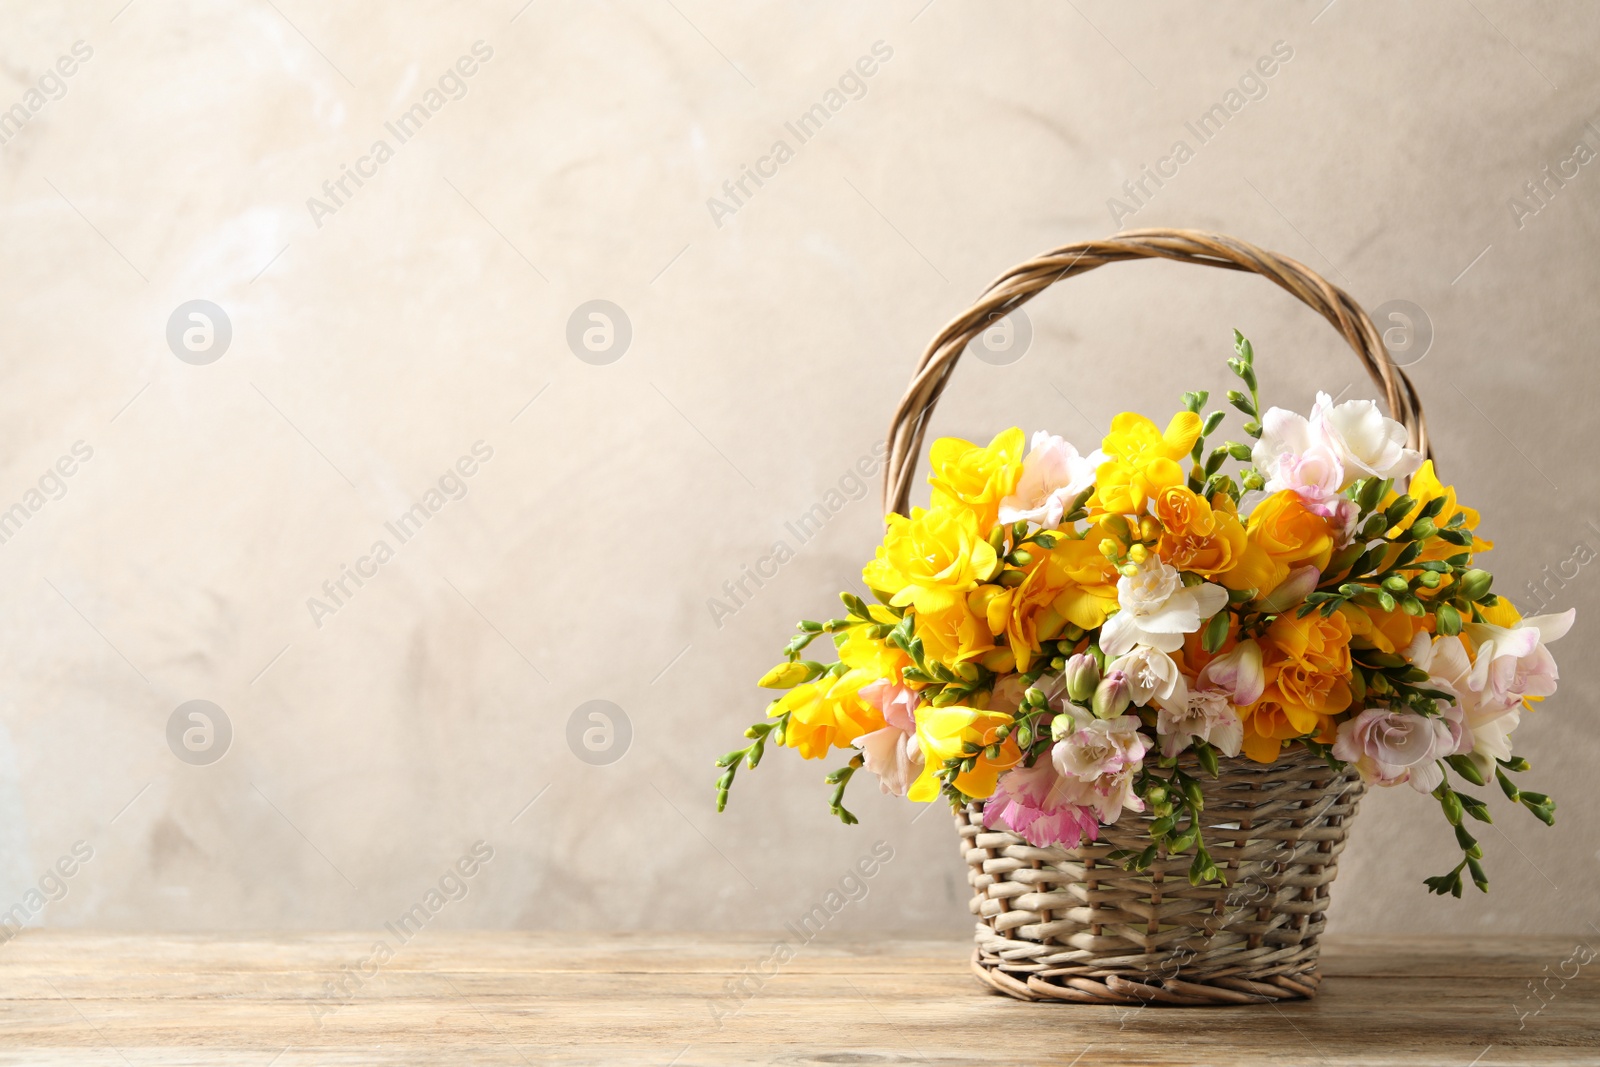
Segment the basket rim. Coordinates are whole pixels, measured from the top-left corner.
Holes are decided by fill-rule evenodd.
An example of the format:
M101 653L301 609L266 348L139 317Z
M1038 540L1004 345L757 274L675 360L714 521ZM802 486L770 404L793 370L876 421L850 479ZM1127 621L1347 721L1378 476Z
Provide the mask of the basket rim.
M882 503L885 514L908 514L911 483L931 416L967 344L998 317L1018 308L1055 283L1114 262L1142 259L1164 259L1262 275L1296 297L1327 320L1343 336L1382 393L1391 415L1407 429L1409 447L1433 458L1424 411L1412 380L1392 357L1367 312L1343 290L1298 261L1225 234L1189 229L1154 228L1124 231L1107 238L1072 243L1044 252L1005 271L963 312L948 322L924 350L889 423Z

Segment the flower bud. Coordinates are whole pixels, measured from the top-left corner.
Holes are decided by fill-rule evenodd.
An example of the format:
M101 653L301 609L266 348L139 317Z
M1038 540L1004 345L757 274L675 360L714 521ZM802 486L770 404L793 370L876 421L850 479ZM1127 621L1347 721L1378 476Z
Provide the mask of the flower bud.
M1480 600L1488 593L1493 581L1493 576L1488 572L1474 567L1460 576L1460 592L1467 600L1475 602Z
M812 679L821 673L819 664L802 661L800 662L785 662L774 667L763 675L757 684L761 687L772 689L788 689Z
M1146 515L1139 520L1139 538L1144 541L1153 541L1159 538L1163 532L1161 524L1152 516Z
M1067 661L1063 673L1068 695L1075 703L1085 703L1092 698L1101 679L1101 672L1098 664L1093 656L1085 654L1075 654Z
M1109 559L1113 559L1121 553L1121 545L1113 538L1108 537L1102 539L1099 543L1098 547L1099 553Z
M1128 557L1136 564L1141 564L1147 560L1149 555L1147 547L1141 543L1136 543L1129 548Z
M1435 523L1430 519L1422 518L1413 523L1409 530L1409 535L1412 540L1423 540L1434 535L1438 531Z
M1130 681L1122 670L1112 670L1105 675L1095 689L1092 700L1092 712L1098 718L1107 719L1119 716L1130 706L1132 696Z

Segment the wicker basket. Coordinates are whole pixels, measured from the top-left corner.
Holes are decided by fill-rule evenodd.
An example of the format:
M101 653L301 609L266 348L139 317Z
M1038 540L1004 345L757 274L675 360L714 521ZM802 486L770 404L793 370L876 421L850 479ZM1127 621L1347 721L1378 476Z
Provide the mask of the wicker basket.
M1106 856L1117 848L1144 849L1149 816L1127 812L1092 845L1075 849L1035 848L1011 833L986 830L976 804L956 816L978 922L972 967L988 986L1020 999L1132 1005L1209 1005L1270 1002L1313 996L1319 982L1317 962L1330 887L1363 786L1354 772L1339 773L1297 746L1269 766L1238 759L1224 761L1219 779L1203 776L1204 834L1225 884L1189 885L1190 856L1159 857L1146 872L1128 873ZM925 351L890 426L884 509L904 513L929 417L967 343L993 322L1055 282L1122 259L1158 258L1258 273L1295 295L1329 321L1353 348L1418 451L1429 452L1425 420L1413 385L1391 359L1369 317L1349 296L1301 264L1230 237L1187 230L1141 230L1052 250L1001 275L974 305L947 325Z

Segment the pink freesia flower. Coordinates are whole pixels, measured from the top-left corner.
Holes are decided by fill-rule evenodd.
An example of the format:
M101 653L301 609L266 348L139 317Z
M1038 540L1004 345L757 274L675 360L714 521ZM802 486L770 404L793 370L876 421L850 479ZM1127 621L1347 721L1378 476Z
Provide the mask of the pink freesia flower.
M1147 741L1139 731L1141 723L1136 716L1125 715L1110 719L1093 719L1059 741L1052 751L1052 760L1060 772L1083 781L1094 781L1140 763L1147 748Z
M1326 433L1326 427L1287 409L1272 407L1261 418L1262 434L1253 450L1252 461L1266 480L1265 489L1269 493L1287 489L1295 491L1308 503L1319 503L1338 494L1345 482L1345 472L1337 449Z
M1543 698L1555 694L1558 678L1556 663L1546 647L1566 634L1575 620L1575 608L1562 613L1523 618L1512 628L1470 622L1463 630L1476 647L1472 670L1467 679L1467 686L1509 709L1521 705L1529 698Z
M880 789L885 794L900 797L906 796L911 785L921 774L924 764L924 755L914 732L906 732L890 726L859 736L853 743L861 751L865 768L879 777Z
M1086 787L1077 794L1077 802L1094 807L1102 824L1110 825L1116 822L1124 808L1137 811L1145 810L1143 802L1134 791L1134 780L1149 746L1148 740L1140 731L1140 720L1135 716L1123 715L1115 718L1090 720L1058 741L1052 748L1050 760L1059 774Z
M1000 776L994 793L984 805L984 825L992 829L998 824L1015 833L1034 846L1073 848L1098 838L1098 823L1092 808L1079 800L1093 789L1084 783L1061 776L1048 762L1042 761L1031 768L1017 767Z
M887 725L881 729L863 734L853 742L862 753L865 768L878 776L882 793L903 797L923 769L924 755L916 738L915 710L918 698L916 691L885 679L878 679L859 689L860 699L881 711Z
M915 711L918 701L918 693L909 687L891 682L887 679L878 679L862 687L857 694L862 700L880 711L888 725L909 734L915 733Z
M1341 549L1347 546L1353 541L1358 526L1359 508L1356 502L1343 495L1335 495L1320 501L1307 501L1307 509L1330 521L1336 547Z
M1418 792L1429 793L1444 780L1438 761L1457 752L1463 740L1460 709L1453 707L1454 723L1444 716L1424 716L1408 709L1376 707L1366 709L1339 726L1333 750L1335 757L1355 765L1368 783L1389 786L1407 780Z
M1255 639L1247 639L1240 642L1229 652L1213 659L1202 669L1196 681L1197 688L1219 690L1227 694L1235 706L1250 706L1260 699L1265 687L1265 679L1262 650Z
M1511 734L1520 722L1521 701L1496 693L1490 684L1476 690L1469 684L1475 667L1463 640L1458 636L1432 638L1426 633L1419 633L1405 653L1406 658L1420 668L1429 672L1429 686L1454 695L1464 736L1457 751L1467 755L1485 778L1494 773L1495 761L1512 757ZM1486 646L1480 646L1479 657L1484 659ZM1509 656L1498 662L1514 662Z
M1030 451L1024 459L1021 475L1013 493L1001 500L998 513L1000 522L1009 524L1025 520L1046 529L1054 529L1059 526L1066 507L1084 490L1094 484L1096 469L1106 459L1098 449L1086 456L1080 456L1075 447L1060 437L1039 430L1032 438Z
M1354 507L1338 495L1361 477L1397 478L1412 474L1423 462L1420 453L1407 447L1407 432L1401 424L1383 415L1372 400L1352 400L1335 406L1328 394L1319 392L1309 419L1286 409L1271 407L1261 418L1262 435L1253 450L1252 461L1266 480L1265 491L1295 490L1314 511L1335 521L1336 528L1345 534L1344 544L1353 532Z

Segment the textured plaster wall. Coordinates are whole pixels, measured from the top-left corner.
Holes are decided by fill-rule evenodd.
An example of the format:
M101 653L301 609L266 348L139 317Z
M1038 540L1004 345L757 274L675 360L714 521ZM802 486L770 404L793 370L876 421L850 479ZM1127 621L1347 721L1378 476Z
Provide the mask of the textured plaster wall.
M926 3L478 2L399 5L104 0L0 5L0 109L19 103L0 156L0 509L24 505L0 552L0 907L23 899L80 840L92 853L35 921L65 926L191 930L377 927L418 901L479 840L493 852L434 923L493 927L777 930L815 904L880 839L894 853L833 930L962 934L967 890L948 818L856 789L859 829L832 823L820 766L775 751L716 817L710 763L764 706L751 681L774 660L796 618L825 614L875 544L877 481L858 483L922 345L996 273L1037 251L1127 227L1168 224L1232 232L1304 261L1367 304L1411 309L1388 324L1427 405L1442 470L1483 513L1502 592L1547 578L1548 606L1581 611L1560 653L1563 691L1516 738L1561 809L1554 831L1503 804L1484 836L1494 893L1440 903L1419 883L1453 863L1454 845L1432 801L1402 789L1366 801L1335 892L1338 930L1572 931L1595 919L1597 706L1600 535L1594 466L1600 163L1566 162L1600 149L1600 9L1577 3L1179 5ZM1372 395L1328 326L1262 279L1148 262L1116 266L1056 288L1029 306L1033 340L1015 363L963 365L936 417L935 431L985 438L1003 426L1048 427L1088 447L1123 407L1167 415L1185 387L1224 390L1232 328L1255 339L1266 397L1304 410L1316 390ZM232 333L219 359L185 362L168 342L168 319L192 299L221 307ZM186 716L168 742L174 709L196 699L218 706L232 735L215 763L180 761ZM734 612L707 603L783 540L794 555ZM840 505L803 543L789 525L819 501ZM829 118L803 142L788 125L820 102ZM612 303L612 334L574 311L592 299ZM403 139L388 128L420 103L427 120ZM1227 120L1202 141L1193 125L1220 103ZM610 701L611 732L576 708ZM1130 196L1146 165L1169 176Z

